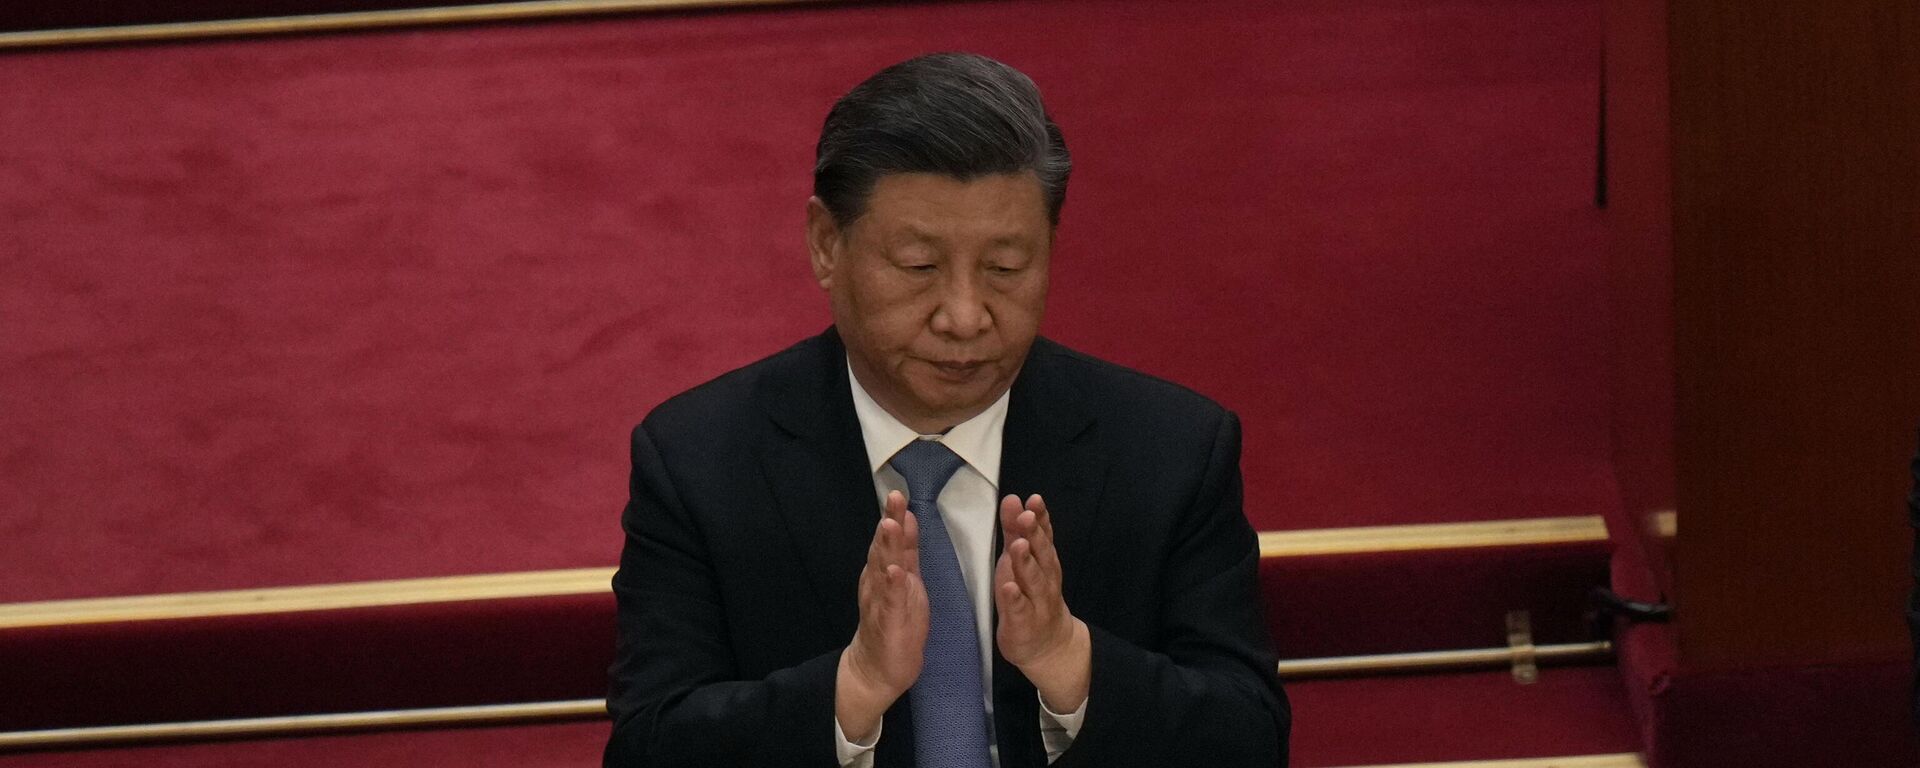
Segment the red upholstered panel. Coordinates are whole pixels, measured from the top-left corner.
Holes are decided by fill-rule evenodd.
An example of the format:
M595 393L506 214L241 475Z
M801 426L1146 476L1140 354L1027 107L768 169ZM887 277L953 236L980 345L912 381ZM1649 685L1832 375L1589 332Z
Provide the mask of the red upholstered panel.
M1582 642L1596 639L1587 618L1589 590L1607 583L1607 545L1587 544L1361 554L1267 559L1262 562L1263 593L1276 644L1283 659L1506 646L1505 618L1507 611L1524 609L1530 613L1536 644Z
M1294 765L1299 768L1622 753L1638 751L1617 672L1605 667L1544 668L1536 685L1518 685L1506 671L1452 675L1393 677L1297 683L1286 688L1294 710Z
M329 736L25 754L0 759L9 768L116 768L133 764L153 768L199 768L212 765L227 768L315 768L455 765L476 768L586 768L599 764L600 754L611 730L608 721L484 728L461 728Z
M0 631L0 705L0 731L66 727L591 698L604 696L614 641L612 596L606 595L516 599L105 625L101 624Z

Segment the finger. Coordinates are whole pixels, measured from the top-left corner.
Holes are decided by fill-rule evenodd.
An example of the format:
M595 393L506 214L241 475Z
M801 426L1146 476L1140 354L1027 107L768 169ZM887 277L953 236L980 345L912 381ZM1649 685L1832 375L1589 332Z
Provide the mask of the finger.
M1010 585L1018 592L1019 588L1013 564L1013 557L1010 550L1003 552L996 560L993 582L996 598L1000 590Z
M1009 541L1019 534L1015 529L1017 516L1022 512L1020 502L1017 496L1007 495L1001 501L999 505L999 520L1003 537Z
M1032 510L1021 511L1017 519L1017 526L1021 531L1020 538L1027 542L1031 555L1040 567L1057 569L1057 559L1053 554L1051 537L1040 527L1037 516Z
M908 510L907 497L900 491L894 490L888 492L884 505L884 517L902 521Z
M996 589L995 593L997 608L1004 617L1024 617L1031 608L1031 603L1015 582L1002 582Z
M1025 508L1035 514L1037 524L1039 528L1045 531L1050 539L1052 534L1051 514L1043 497L1038 494L1033 494L1026 501Z
M916 515L907 510L904 515L900 556L902 563L911 574L918 575L919 558L917 542L919 530L919 526Z
M1029 497L1026 508L1036 515L1036 532L1028 537L1034 541L1036 554L1043 566L1056 573L1060 568L1056 547L1056 541L1050 513L1045 501L1040 495L1036 494Z
M867 570L883 569L887 561L884 556L886 533L886 522L884 519L876 525L873 536L870 542L867 554Z
M903 527L899 521L891 518L883 518L879 525L880 531L877 537L876 542L878 561L882 566L900 562L900 552L904 535Z
M1029 538L1027 546L1030 556L1024 562L1016 561L1016 573L1021 575L1023 589L1030 598L1034 598L1044 605L1058 604L1062 599L1062 579L1057 560L1052 558L1049 553L1040 549Z
M1011 541L1008 547L1008 555L1014 582L1024 594L1030 597L1036 594L1041 585L1037 564L1033 557L1033 548L1030 540L1023 538Z

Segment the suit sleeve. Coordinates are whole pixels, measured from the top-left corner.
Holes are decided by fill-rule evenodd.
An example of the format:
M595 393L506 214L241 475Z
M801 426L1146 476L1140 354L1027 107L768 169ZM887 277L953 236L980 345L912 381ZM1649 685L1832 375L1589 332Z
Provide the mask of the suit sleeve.
M625 544L613 585L618 607L618 636L608 704L614 728L603 759L607 768L746 765L835 766L833 699L839 652L827 653L754 680L739 680L715 572L699 530L678 494L645 423L633 431L630 499L623 516Z
M1277 679L1276 664L1257 592L1258 540L1242 513L1239 421L1229 411L1223 413L1198 492L1169 549L1166 589L1160 604L1164 641L1160 649L1149 649L1092 626L1091 682L1083 729L1054 767L1198 764L1225 766L1286 766L1291 712Z

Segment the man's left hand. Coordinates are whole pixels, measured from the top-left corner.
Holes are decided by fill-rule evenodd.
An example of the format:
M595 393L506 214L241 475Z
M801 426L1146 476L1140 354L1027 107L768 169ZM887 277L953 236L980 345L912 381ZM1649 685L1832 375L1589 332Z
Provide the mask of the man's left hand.
M1024 506L1016 496L1002 498L999 513L1005 543L994 572L994 597L999 618L996 641L1001 654L1035 685L1048 709L1062 714L1077 711L1086 698L1090 682L1091 642L1087 625L1073 616L1064 602L1061 588L1062 573L1047 507L1040 495L1029 496Z

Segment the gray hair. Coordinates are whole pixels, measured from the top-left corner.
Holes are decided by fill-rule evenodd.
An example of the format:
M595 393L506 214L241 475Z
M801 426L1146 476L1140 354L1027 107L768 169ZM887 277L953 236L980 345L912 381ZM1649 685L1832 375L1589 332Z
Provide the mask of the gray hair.
M964 181L987 175L1033 171L1040 181L1050 223L1057 225L1072 165L1061 131L1046 112L1037 86L1025 74L993 59L967 53L935 53L895 64L870 77L838 100L828 114L817 145L813 192L843 227L863 216L873 185L884 175L896 173L936 173Z

